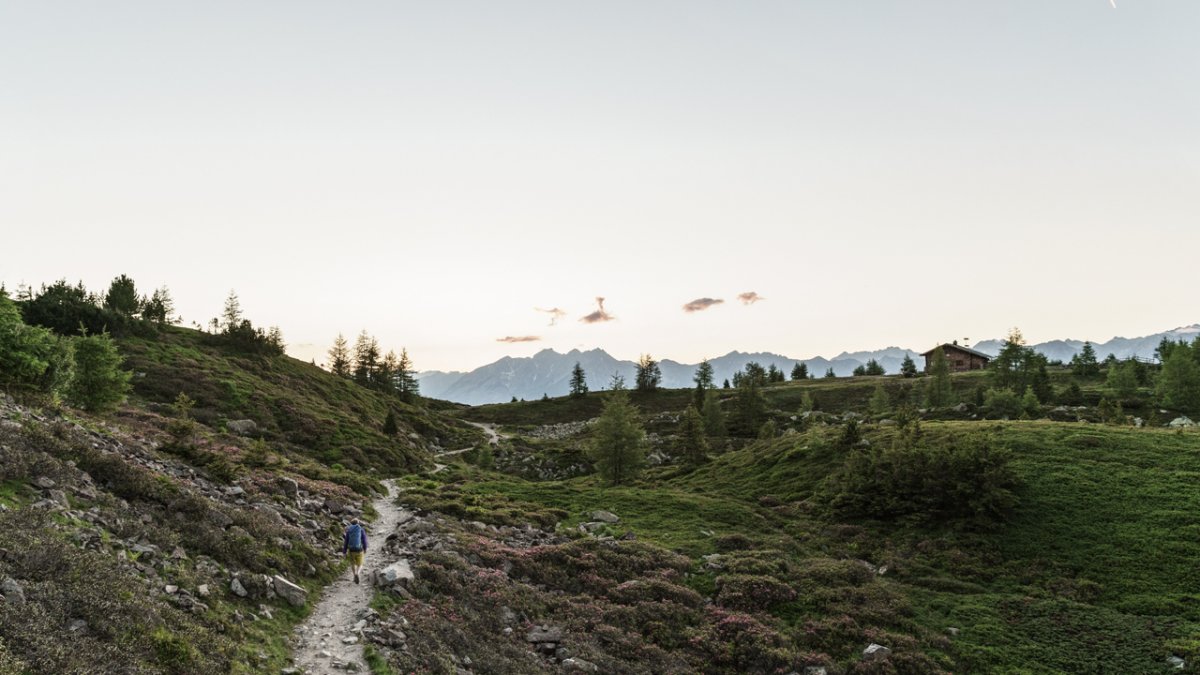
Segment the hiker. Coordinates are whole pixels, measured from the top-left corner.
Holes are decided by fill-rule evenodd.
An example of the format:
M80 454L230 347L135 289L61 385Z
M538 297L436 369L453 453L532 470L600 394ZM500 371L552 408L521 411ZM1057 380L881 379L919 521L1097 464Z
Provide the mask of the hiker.
M358 584L360 580L359 575L364 563L364 559L368 546L367 534L358 519L354 517L344 534L342 552L349 560L355 583Z

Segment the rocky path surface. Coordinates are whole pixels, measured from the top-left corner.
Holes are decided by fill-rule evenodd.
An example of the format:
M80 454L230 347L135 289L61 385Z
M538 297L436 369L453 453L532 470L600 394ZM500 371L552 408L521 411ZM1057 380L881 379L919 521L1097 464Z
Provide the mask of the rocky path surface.
M488 437L488 443L493 446L498 445L499 441L507 436L500 433L493 424L470 422L466 423L483 430ZM434 455L435 460L440 458L449 457L465 453L475 448L475 446L467 446L469 447L459 449L441 452ZM435 462L434 468L430 473L434 474L439 473L448 467L444 464Z
M412 513L394 504L398 489L392 480L386 480L387 495L374 500L374 508L380 516L368 526L369 545L360 584L355 584L349 573L326 587L321 599L305 622L296 629L294 660L300 672L311 675L347 672L368 672L363 653L363 628L367 625L368 606L374 591L371 581L372 573L390 563L384 546L386 537L395 531L400 524L412 517Z

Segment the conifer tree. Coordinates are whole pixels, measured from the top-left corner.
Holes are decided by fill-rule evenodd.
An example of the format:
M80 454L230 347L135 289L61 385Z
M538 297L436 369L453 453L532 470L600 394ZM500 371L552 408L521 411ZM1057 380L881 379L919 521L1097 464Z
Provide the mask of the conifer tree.
M808 379L809 375L807 365L801 362L797 362L794 366L791 372L791 379L795 381Z
M395 413L393 410L389 409L382 427L382 433L388 436L395 436L398 432L398 425Z
M901 365L900 374L905 378L912 378L917 376L918 372L916 365L911 356L906 354L906 355Z
M661 381L661 372L658 363L648 354L643 354L638 361L635 382L636 390L640 392L652 392L656 391Z
M882 383L878 384L875 389L872 396L869 401L869 409L872 414L881 416L887 413L891 408L891 401Z
M612 390L605 398L603 409L594 426L594 433L590 456L600 475L609 485L621 485L634 478L640 470L644 462L645 434L636 409L630 402L628 393L623 387Z
M240 301L235 291L231 290L225 301L222 316L222 321L221 325L227 335L239 327L243 319L242 311L240 305Z
M1107 387L1113 391L1119 399L1126 400L1130 399L1137 393L1138 381L1136 370L1135 361L1131 359L1108 369L1106 380Z
M1040 402L1032 386L1028 386L1023 395L1021 401L1021 405L1023 416L1027 419L1033 419L1040 416Z
M696 386L693 401L693 405L698 409L703 408L704 402L708 391L713 388L714 384L713 380L714 374L713 367L706 358L699 365L693 379Z
M719 402L715 391L710 390L706 393L703 405L702 412L706 434L711 437L716 438L723 438L726 434L725 416L721 411Z
M354 351L354 377L357 382L364 385L369 384L374 376L379 356L379 347L376 339L363 330L356 340Z
M689 406L681 417L676 442L677 453L683 458L685 463L691 466L696 466L704 462L707 458L708 447L705 424L701 415L694 406Z
M118 351L115 343L106 332L92 335L83 335L75 340L75 372L67 391L68 400L79 407L94 412L106 412L114 409L124 402L129 391L131 374L120 369L123 360Z
M130 318L138 314L141 304L134 281L124 274L113 279L104 299L104 307Z
M387 391L395 391L398 389L397 384L397 376L399 369L399 361L393 349L389 351L379 362L375 372L374 383L377 388Z
M836 378L837 377L832 367L829 367L825 373L824 377L828 379Z
M172 322L172 316L175 312L174 302L166 285L154 290L150 297L142 300L141 315L144 320L155 322L161 326Z
M1200 411L1200 367L1192 355L1192 349L1185 344L1180 344L1170 349L1163 364L1157 383L1157 393L1161 398L1163 406L1170 409L1188 412Z
M722 388L725 389L730 389L731 387L730 381L727 377L726 379L724 379Z
M411 403L419 396L419 386L414 366L405 348L402 349L395 376L396 388L402 400Z
M1070 363L1074 374L1078 377L1090 377L1099 374L1099 365L1095 351L1090 342L1085 342L1080 353L1073 356Z
M876 359L872 358L863 366L864 370L864 374L870 376L882 376L886 374L886 372L882 365L881 366Z
M748 377L742 380L737 389L731 422L731 431L738 435L752 437L758 432L766 416L766 402L755 379Z
M926 405L931 408L945 407L952 404L953 393L951 387L949 363L943 349L939 346L933 351L930 371L931 379L927 382L926 397Z
M586 383L586 377L585 372L578 360L573 368L570 383L570 396L573 398L580 398L584 396L588 393L588 387Z
M330 372L341 377L349 377L351 373L350 357L348 344L343 334L339 333L335 339L333 345L328 352Z

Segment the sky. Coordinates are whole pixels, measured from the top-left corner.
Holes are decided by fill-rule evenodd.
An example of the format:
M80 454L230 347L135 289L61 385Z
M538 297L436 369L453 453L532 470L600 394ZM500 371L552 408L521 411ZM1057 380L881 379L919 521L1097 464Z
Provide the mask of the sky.
M255 324L280 326L293 354L319 361L336 334L368 330L385 348L407 348L419 369L472 369L506 355L599 347L622 359L643 353L688 362L736 351L772 351L797 358L897 345L923 350L938 342L1002 337L1015 325L1031 341L1142 335L1200 321L1195 272L1200 226L1200 1L1111 0L639 2L213 2L0 2L0 279L10 288L67 278L101 291L117 274L129 274L144 291L166 284L187 324L216 316L232 288Z

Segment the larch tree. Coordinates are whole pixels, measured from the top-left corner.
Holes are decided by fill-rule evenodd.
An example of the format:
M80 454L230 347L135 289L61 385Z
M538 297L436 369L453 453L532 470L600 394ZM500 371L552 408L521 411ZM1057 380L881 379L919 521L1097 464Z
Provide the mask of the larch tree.
M588 387L586 381L586 375L581 363L577 361L573 368L570 383L570 396L573 398L583 398L588 392Z
M676 439L676 452L689 466L696 466L704 462L707 458L708 447L705 424L700 412L693 406L689 406L681 417Z
M636 390L640 392L653 392L657 390L661 380L661 372L658 363L648 354L644 354L638 359L635 383Z
M335 339L333 345L328 352L329 362L328 366L331 373L341 377L349 377L351 373L351 368L349 348L348 343L343 334L339 333Z
M611 485L621 485L636 477L644 463L645 455L645 432L641 424L637 410L630 402L628 392L623 388L616 388L606 396L603 409L593 428L594 434L589 454L601 477Z
M413 402L419 395L419 385L416 375L416 371L412 361L407 352L406 347L402 349L395 376L396 388L402 400L409 403Z

